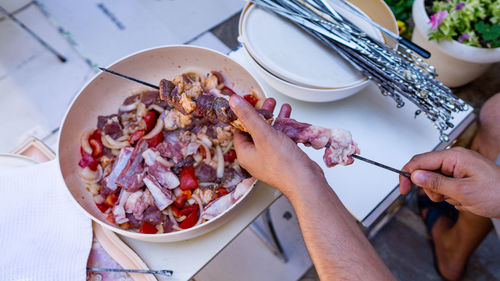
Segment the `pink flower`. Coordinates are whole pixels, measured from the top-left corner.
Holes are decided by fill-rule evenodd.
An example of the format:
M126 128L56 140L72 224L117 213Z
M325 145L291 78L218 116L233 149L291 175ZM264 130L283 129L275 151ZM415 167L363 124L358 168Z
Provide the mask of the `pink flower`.
M460 43L461 43L470 36L468 35L470 34L464 33L466 34L461 35L458 40Z
M448 14L447 10L438 12L431 16L429 23L431 23L432 27L432 29L437 29L438 27L444 20Z
M457 4L455 8L455 10L459 11L466 5L465 2L461 2L457 3Z

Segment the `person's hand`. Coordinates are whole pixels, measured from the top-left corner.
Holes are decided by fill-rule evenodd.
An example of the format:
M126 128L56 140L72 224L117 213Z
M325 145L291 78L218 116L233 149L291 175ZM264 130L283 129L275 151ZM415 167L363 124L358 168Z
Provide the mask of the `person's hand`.
M500 218L500 167L476 152L462 148L457 147L445 151L431 152L414 156L401 170L411 173L411 180L415 184L423 188L430 199L437 202L445 200L456 207L459 210L465 210L481 216L493 218ZM411 182L407 177L400 176L400 190L402 194L408 193L411 188Z
M230 99L230 106L250 135L239 130L235 131L234 144L236 152L240 165L244 168L253 176L278 189L286 195L298 185L316 182L324 178L321 168L313 161L288 137L284 134L276 130L263 119L248 102L237 95L233 95ZM291 113L291 106L284 103L278 116L289 118ZM276 104L275 99L269 98L264 103L262 108L266 109L272 113Z

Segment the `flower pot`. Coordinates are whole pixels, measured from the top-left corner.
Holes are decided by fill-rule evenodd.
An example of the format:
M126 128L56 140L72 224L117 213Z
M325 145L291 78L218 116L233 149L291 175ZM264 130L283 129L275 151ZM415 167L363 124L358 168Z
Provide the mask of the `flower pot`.
M438 75L437 79L444 83L447 87L456 87L464 85L470 82L480 76L494 63L500 61L500 48L495 48L491 49L474 47L462 44L456 41L452 41L442 40L439 44L436 40L428 41L428 34L431 29L430 19L425 10L424 4L424 0L415 0L413 4L412 14L415 27L413 32L412 41L431 52L431 58L424 60L428 63L436 67Z

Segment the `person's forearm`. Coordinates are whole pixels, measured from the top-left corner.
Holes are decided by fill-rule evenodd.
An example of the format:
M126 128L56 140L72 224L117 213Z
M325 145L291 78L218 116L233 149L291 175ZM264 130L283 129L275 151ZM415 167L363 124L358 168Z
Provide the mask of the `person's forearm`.
M384 264L362 232L351 215L346 209L322 176L321 179L296 184L286 195L290 200L296 211L305 242L321 280L394 280L393 276Z

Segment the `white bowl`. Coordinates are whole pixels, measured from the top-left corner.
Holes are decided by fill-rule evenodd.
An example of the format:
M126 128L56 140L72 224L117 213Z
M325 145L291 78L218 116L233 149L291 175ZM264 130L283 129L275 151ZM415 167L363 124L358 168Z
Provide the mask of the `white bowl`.
M301 101L312 102L329 102L346 98L360 91L370 84L366 81L362 81L355 85L349 87L337 89L326 89L312 88L296 85L276 77L261 66L247 53L250 62L261 78L273 88L283 94Z
M276 72L280 70L280 65L275 62L269 62L270 55L261 56L265 49L255 50L255 44L251 44L248 39L248 27L244 26L249 23L246 19L246 14L256 8L250 2L244 9L240 18L239 27L240 36L239 39L247 52L250 61L257 72L271 87L283 94L299 100L311 102L328 102L342 99L351 96L365 88L368 85L369 81L366 77L356 80L354 76L349 75L350 68L344 68L342 72L333 73L333 75L339 75L342 73L349 81L343 84L337 84L337 87L323 87L336 80L334 80L321 84L318 79L310 78L315 73L309 73L306 81L314 81L317 83L304 83L293 78L289 71L285 71L280 75ZM355 5L363 12L375 21L397 34L398 32L396 20L387 5L382 0L366 1L360 0L350 1ZM379 40L383 40L388 44L394 47L395 45L393 41L385 36L381 36L379 30L373 31L363 23L359 23L365 30ZM317 42L311 37L302 37L302 35L297 35L303 39L308 41L304 44L315 44L317 48L322 48L321 43ZM340 62L337 54L336 57L330 59L330 63ZM341 60L339 66L344 67L347 63ZM327 53L324 53L319 56L324 58ZM254 55L260 55L260 59ZM287 25L286 30L291 27ZM286 67L293 67L289 65Z
M181 231L159 234L143 234L122 229L108 222L104 214L100 212L94 203L92 195L86 189L79 176L80 169L77 164L80 159L80 137L83 131L91 128L95 128L98 115L108 115L116 112L118 108L126 97L132 94L149 89L145 86L107 73L100 73L88 82L82 89L72 103L66 114L62 124L59 139L58 160L61 174L73 201L92 219L107 228L122 235L141 240L152 242L173 242L197 237L215 229L233 217L244 200L248 198L253 188L231 207L217 217L197 226ZM240 65L224 54L204 48L184 45L160 47L141 51L124 58L111 65L109 69L152 83L157 83L163 78L171 79L176 75L184 72L193 71L204 73L214 70L222 72L226 79L226 84L236 92L243 95L252 92L259 96L261 101L265 98L261 85L251 74Z

